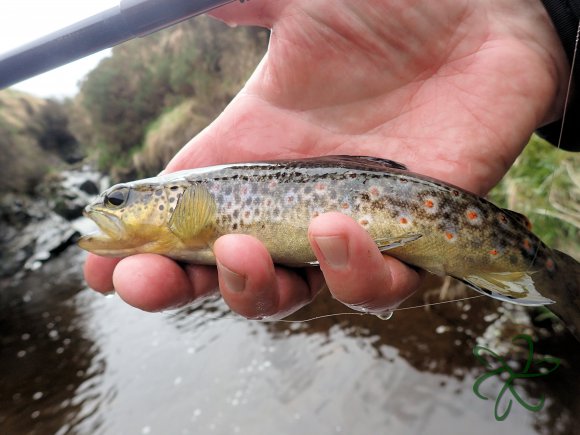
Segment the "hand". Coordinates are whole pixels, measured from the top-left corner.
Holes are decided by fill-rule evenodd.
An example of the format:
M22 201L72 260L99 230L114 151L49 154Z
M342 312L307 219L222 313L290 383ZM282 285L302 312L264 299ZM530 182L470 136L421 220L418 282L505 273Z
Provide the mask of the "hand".
M167 171L231 162L336 154L373 155L396 160L408 165L411 170L450 182L479 194L487 192L507 171L535 128L557 117L561 108L569 63L540 0L496 0L392 1L254 0L243 4L235 3L219 9L215 16L229 23L262 25L273 29L268 53L245 86L219 118L183 148L168 165ZM225 235L214 244L219 267L181 266L171 260L155 255L136 255L119 261L89 256L84 270L88 284L101 293L115 288L124 300L139 308L153 311L181 305L218 289L232 309L247 317L282 316L309 302L323 284L323 276L335 298L345 303L376 312L396 306L419 285L419 273L390 257L381 255L366 232L347 217L333 213L314 218L309 229L309 238L322 267L297 271L275 267L262 244L249 236Z

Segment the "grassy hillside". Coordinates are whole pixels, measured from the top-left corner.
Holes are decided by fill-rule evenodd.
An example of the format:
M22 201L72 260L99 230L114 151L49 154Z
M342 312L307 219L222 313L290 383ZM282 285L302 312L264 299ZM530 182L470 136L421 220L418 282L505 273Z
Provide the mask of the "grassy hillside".
M48 170L61 164L65 161L71 162L80 159L76 140L68 130L68 120L63 104L55 101L40 99L24 93L11 90L0 91L0 174L0 192L30 192L41 179Z
M547 244L567 252L580 259L580 153L561 152L535 135L502 181L491 193L491 199L498 205L525 214L533 224L533 229Z
M173 153L216 116L239 90L266 50L268 35L264 30L248 28L232 28L205 17L199 17L147 37L130 41L115 48L112 57L105 59L87 76L75 101L75 112L73 116L73 130L83 141L89 144L100 169L122 178L150 175L160 171Z

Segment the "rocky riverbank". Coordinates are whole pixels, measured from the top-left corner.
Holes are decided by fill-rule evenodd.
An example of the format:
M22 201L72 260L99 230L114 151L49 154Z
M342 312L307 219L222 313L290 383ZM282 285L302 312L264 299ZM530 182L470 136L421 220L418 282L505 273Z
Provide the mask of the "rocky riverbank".
M39 269L46 262L63 252L67 247L76 242L80 232L88 223L82 216L83 207L109 182L97 172L86 166L75 169L66 170L46 178L46 181L36 187L33 195L9 193L0 196L0 282L3 288L8 282L18 281L27 271Z

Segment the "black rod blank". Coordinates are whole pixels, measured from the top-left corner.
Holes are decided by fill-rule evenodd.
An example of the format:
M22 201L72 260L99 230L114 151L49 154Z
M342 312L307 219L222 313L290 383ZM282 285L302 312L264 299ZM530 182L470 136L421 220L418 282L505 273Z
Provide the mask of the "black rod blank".
M136 37L141 37L189 18L236 0L121 0L119 5L64 28L32 42L0 55L0 90L21 81Z

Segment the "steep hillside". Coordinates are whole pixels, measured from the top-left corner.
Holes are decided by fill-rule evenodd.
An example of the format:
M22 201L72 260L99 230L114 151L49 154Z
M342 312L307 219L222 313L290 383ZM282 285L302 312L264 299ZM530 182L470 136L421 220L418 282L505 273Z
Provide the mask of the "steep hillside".
M268 34L265 30L246 28L232 28L205 17L199 17L147 37L133 40L114 48L112 57L105 59L87 76L75 101L75 110L73 114L73 127L77 136L90 145L99 168L120 178L154 174L160 170L175 151L216 116L239 90L266 50Z
M79 152L76 140L68 130L68 119L64 105L56 101L40 99L24 93L11 90L0 91L0 174L0 192L30 192L42 178L47 171L60 165L65 161L70 163L78 160L82 157Z

